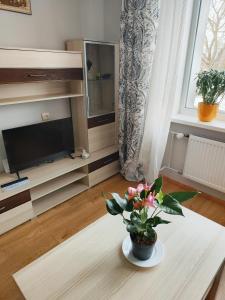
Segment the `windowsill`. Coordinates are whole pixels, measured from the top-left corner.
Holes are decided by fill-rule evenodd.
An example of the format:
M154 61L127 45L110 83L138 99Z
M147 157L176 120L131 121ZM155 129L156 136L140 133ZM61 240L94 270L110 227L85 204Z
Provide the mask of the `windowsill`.
M199 121L197 117L189 115L178 114L173 117L172 118L171 122L184 125L196 127L205 129L220 132L225 132L225 123L224 121L214 120L210 122L203 122Z

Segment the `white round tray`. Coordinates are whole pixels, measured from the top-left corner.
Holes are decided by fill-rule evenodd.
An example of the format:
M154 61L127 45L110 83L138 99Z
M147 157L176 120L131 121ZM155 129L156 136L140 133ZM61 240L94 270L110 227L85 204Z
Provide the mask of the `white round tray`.
M134 265L144 268L154 267L155 266L159 264L163 259L165 255L165 248L163 244L160 240L157 240L151 256L148 260L142 261L144 260L139 260L136 258L134 256L132 252L132 245L131 241L130 236L127 236L124 240L122 244L122 251L125 257L128 261Z

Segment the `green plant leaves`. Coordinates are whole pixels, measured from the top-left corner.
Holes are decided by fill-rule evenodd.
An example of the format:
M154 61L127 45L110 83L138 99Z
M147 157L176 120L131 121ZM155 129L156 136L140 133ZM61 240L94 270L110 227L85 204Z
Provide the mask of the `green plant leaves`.
M106 207L108 212L113 215L122 214L124 210L125 211L132 212L133 210L133 202L132 200L128 200L121 198L119 194L115 193L112 193L113 199L110 199L106 200Z
M163 203L158 205L159 208L164 212L168 214L176 215L180 215L183 216L182 208L181 207L178 201L174 199L168 194L165 194L163 198Z
M163 193L161 189L158 194L157 194L155 198L156 198L159 204L162 204L163 202L164 193Z
M106 201L106 207L108 212L112 215L117 215L122 213L123 211L123 210L117 203L114 199L109 199L107 200Z
M125 211L130 212L134 211L133 210L133 206L134 202L133 200L127 200L127 204L125 210Z
M143 208L140 212L140 218L142 223L145 223L147 221L148 217L148 209L147 208Z
M119 194L115 193L112 193L113 198L116 202L121 208L121 209L125 210L127 205L127 201L125 199L121 198Z
M181 203L190 199L191 199L199 193L197 192L172 192L174 193L169 193L169 194L172 198L176 200L180 203Z
M204 102L208 104L215 104L218 102L218 98L221 96L223 97L225 93L225 71L220 71L213 69L212 69L208 71L203 71L199 73L198 73L197 77L196 88L198 95L202 95L203 99Z
M123 198L117 193L112 193L112 199L106 199L106 206L107 210L111 215L115 215L122 214L123 222L126 226L128 232L135 234L138 238L142 239L153 240L156 238L156 234L154 230L155 227L161 224L167 224L171 221L165 220L158 216L160 210L168 214L177 215L183 216L182 208L180 204L182 202L192 198L198 194L197 192L176 192L165 194L162 191L162 177L160 177L155 180L150 190L148 188L140 193L141 195L137 194L131 200L127 192ZM152 193L156 200L155 203L156 208L152 215L152 217L148 218L148 207L140 205L134 208L134 204L145 200L149 193ZM130 212L130 218L126 219L124 215L124 211Z
M126 228L129 233L137 233L137 229L135 225L129 224L128 224Z
M161 224L169 224L170 222L171 221L164 220L158 216L156 216L148 220L148 223L153 227L155 227Z
M155 194L158 194L160 191L161 190L163 181L162 182L162 177L160 177L156 179L153 184L150 191L153 192L154 190Z
M149 240L154 240L156 236L156 234L153 228L149 225L146 226L146 231L144 232L144 236Z

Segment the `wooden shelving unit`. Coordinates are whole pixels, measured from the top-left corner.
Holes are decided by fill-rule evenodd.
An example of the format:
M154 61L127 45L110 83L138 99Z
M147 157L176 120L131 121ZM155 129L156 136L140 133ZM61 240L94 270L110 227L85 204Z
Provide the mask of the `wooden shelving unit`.
M100 150L95 152L91 154L90 158L85 160L79 157L77 157L73 160L67 157L57 160L52 163L48 163L40 165L40 166L27 169L21 172L21 176L25 177L26 175L29 179L29 183L25 185L10 191L4 191L0 190L0 201L8 198L13 196L26 190L31 190L44 184L59 177L74 171L79 172L79 169L84 168L93 162L116 152L118 147L112 146ZM4 174L6 173L0 175L0 184L1 184L15 180L16 178L15 174Z
M27 203L8 210L2 214L0 211L0 222L1 226L0 234L36 216L86 190L91 186L109 177L119 171L118 162L113 161L109 163L106 158L111 155L115 154L118 150L115 134L115 120L105 120L101 125L102 120L95 120L93 127L89 128L89 121L88 121L85 89L85 85L83 81L83 65L82 50L68 51L59 51L28 49L20 49L0 48L0 106L15 105L45 101L53 101L59 99L70 100L71 115L72 119L76 153L85 148L92 155L87 159L83 159L79 157L72 159L68 157L62 158L53 162L40 165L20 172L21 177L28 177L29 181L26 185L7 191L0 190L0 201L9 201L9 199L21 197L24 192L28 193L29 198ZM12 181L16 179L16 174L0 174L0 184ZM104 157L105 159L104 163L99 170L92 170L92 175L89 174L89 165L95 162L97 167ZM93 81L94 82L112 82L111 78ZM96 127L96 122L102 126Z
M54 207L59 204L88 189L89 187L80 181L73 183L50 194L41 198L37 201L34 201L32 205L33 205L34 215L37 216L51 208Z
M31 196L31 200L34 201L55 191L61 189L61 188L70 184L87 176L87 173L79 169L78 170L70 172L49 181L31 189L30 192Z

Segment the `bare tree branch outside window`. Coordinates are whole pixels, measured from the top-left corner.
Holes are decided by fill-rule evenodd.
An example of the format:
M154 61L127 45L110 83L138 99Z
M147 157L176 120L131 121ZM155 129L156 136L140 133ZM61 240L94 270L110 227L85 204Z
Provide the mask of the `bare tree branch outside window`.
M207 70L211 69L224 70L225 68L225 0L212 0L208 20L204 44L202 57L201 64L201 70Z

